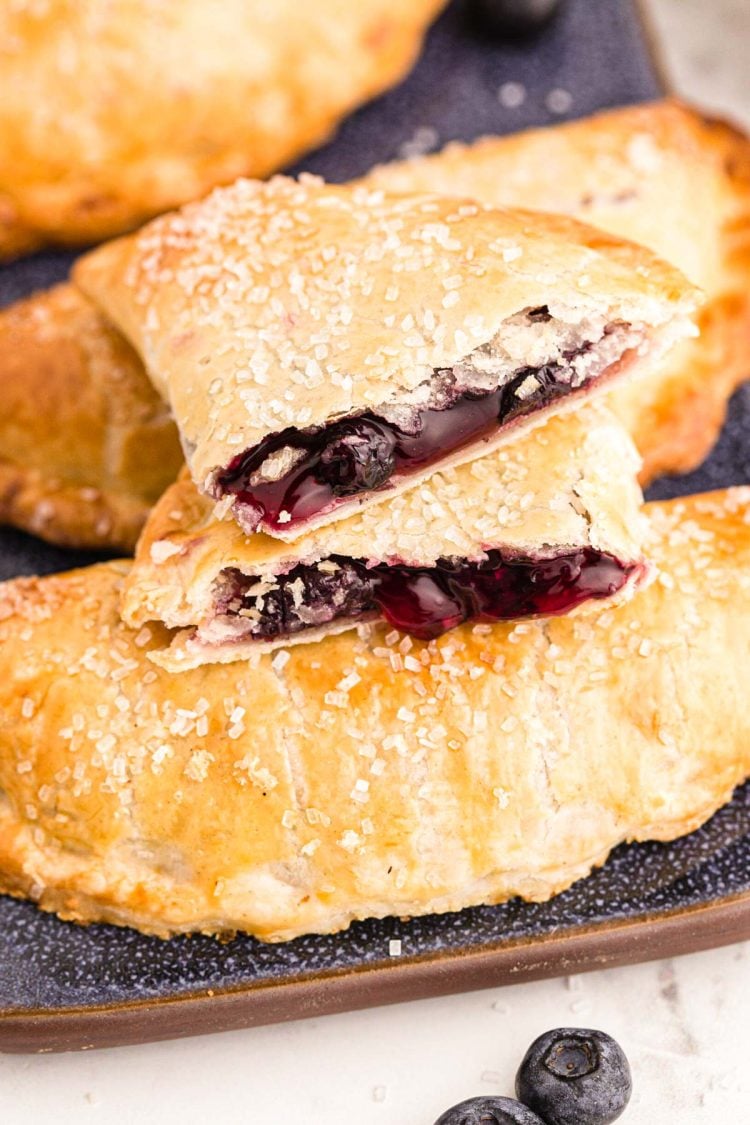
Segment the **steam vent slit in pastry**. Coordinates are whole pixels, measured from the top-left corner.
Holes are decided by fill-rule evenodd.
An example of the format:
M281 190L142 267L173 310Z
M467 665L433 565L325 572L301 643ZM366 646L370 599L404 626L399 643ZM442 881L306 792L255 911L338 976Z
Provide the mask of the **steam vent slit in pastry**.
M0 888L78 922L107 921L153 933L247 931L267 941L342 929L358 918L443 912L514 897L541 902L587 874L622 840L673 839L700 826L750 772L750 714L746 702L750 663L750 489L647 506L654 533L648 548L659 575L635 600L600 612L509 624L466 625L426 644L377 625L232 665L215 664L176 676L148 661L149 652L165 643L161 627L127 628L117 609L127 563L111 563L65 575L13 580L0 588Z
M660 356L674 341L690 334L697 293L681 274L648 251L561 217L487 208L472 202L428 195L398 196L360 187L328 186L310 176L297 181L279 177L268 183L241 181L88 255L78 263L74 280L133 343L157 389L171 405L194 482L232 514L243 529L290 539L371 501L402 491L442 467L466 462Z
M166 492L150 516L124 588L122 609L125 622L136 628L156 620L177 631L166 651L153 650L151 658L176 672L207 662L239 660L266 648L319 639L324 633L345 631L380 616L405 633L424 639L434 638L467 620L483 622L564 613L586 603L625 597L648 573L640 548L644 530L636 475L639 460L628 436L604 406L589 403L573 414L552 418L518 440L471 463L438 472L417 487L287 543L257 532L247 537L233 520L216 518L210 502L186 475Z

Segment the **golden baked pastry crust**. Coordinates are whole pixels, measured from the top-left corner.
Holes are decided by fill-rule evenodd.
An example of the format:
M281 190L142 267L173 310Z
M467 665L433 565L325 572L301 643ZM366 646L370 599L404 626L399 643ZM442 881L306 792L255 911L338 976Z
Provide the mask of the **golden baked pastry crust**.
M639 459L626 433L604 406L590 403L563 417L553 417L517 441L469 464L435 473L418 487L287 542L258 533L246 537L233 519L218 519L209 500L200 494L187 474L167 490L148 519L123 590L122 615L132 628L154 620L179 629L165 652L154 651L151 657L175 673L208 662L242 660L254 652L317 640L324 634L355 627L358 622L342 617L284 638L211 641L196 636L196 627L207 629L217 616L216 583L229 567L270 582L299 564L313 565L332 556L417 567L432 567L441 559L484 560L489 549L527 557L544 557L591 547L635 568L628 582L616 593L617 601L627 597L646 574L641 551L644 529L640 508L643 499L635 480Z
M663 473L688 471L701 462L710 450L723 423L728 398L741 381L750 376L750 147L747 136L729 124L710 118L673 99L604 113L560 126L481 140L469 145L454 144L435 155L375 168L362 182L394 191L428 190L470 196L493 206L522 206L566 213L618 236L641 243L681 269L707 296L698 318L701 336L678 345L648 379L615 388L610 402L631 433L644 458L642 480L646 482Z
M0 136L0 258L24 252L46 242L85 243L109 237L243 175L264 177L327 138L347 112L400 80L414 60L426 28L445 0L356 0L322 0L310 5L294 0L159 0L121 0L114 5L95 0L21 0L0 9Z
M402 403L439 370L451 369L493 339L508 351L511 370L547 363L546 334L555 325L597 325L591 356L617 337L601 335L617 324L634 330L598 379L409 474L393 475L380 491L340 497L307 521L308 528L338 518L345 511L413 486L439 466L460 463L494 448L554 411L572 408L608 380L643 365L688 333L698 294L679 272L645 250L560 216L484 208L465 200L433 195L391 196L304 177L300 182L278 176L270 182L241 181L84 257L75 265L74 280L133 343L155 385L172 407L193 479L201 490L211 492L218 474L246 450L281 430L318 428L345 416ZM530 325L523 337L511 319L541 306L550 309L551 323ZM295 538L299 526L278 527L262 518L261 528L280 538Z
M0 587L0 864L2 888L76 921L106 920L152 932L246 930L270 941L343 928L357 917L447 911L513 896L542 901L587 873L622 839L671 839L695 828L726 800L750 770L750 736L746 691L750 668L750 489L650 506L659 578L633 602L595 615L458 630L426 646L377 629L342 635L247 664L213 665L174 678L145 658L164 639L157 626L133 632L120 622L116 607L127 564L108 564L62 576L15 580Z
M182 460L176 430L131 347L71 285L61 285L0 311L0 384L3 390L0 417L0 522L11 524L63 546L130 551L151 505L174 478Z

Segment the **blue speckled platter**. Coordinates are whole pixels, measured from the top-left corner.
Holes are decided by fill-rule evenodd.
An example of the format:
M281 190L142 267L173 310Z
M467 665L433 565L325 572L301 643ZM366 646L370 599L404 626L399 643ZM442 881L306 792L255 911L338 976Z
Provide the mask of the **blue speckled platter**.
M106 926L80 928L40 913L31 905L0 898L0 1049L22 1051L73 1049L147 1040L243 1026L659 956L750 936L750 783L700 831L671 845L647 844L619 848L601 870L546 905L512 903L410 921L392 919L358 924L340 936L303 938L281 946L265 946L245 936L224 944L201 936L162 941ZM492 42L471 20L468 1L456 0L432 31L421 61L405 85L347 120L334 142L299 165L335 180L345 180L415 147L438 148L451 139L506 132L658 96L661 84L633 6L628 0L570 0L558 19L536 40L522 44ZM750 481L750 386L735 395L724 435L709 462L690 477L656 482L652 498ZM21 533L0 531L0 577L64 569L92 559L78 553L56 550ZM66 275L71 255L45 253L0 270L0 305ZM502 105L497 90L506 82L522 83L526 97L516 109ZM564 105L566 98L548 99L552 89L570 94L570 110L557 116L549 107ZM399 957L390 954L392 939L402 942Z

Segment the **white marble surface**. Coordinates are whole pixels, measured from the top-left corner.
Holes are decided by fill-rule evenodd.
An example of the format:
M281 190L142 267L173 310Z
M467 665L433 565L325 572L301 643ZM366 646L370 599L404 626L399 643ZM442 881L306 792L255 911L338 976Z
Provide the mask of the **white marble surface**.
M511 1093L515 1068L528 1043L544 1029L567 1024L600 1026L620 1039L631 1059L635 1082L635 1097L622 1121L626 1125L712 1125L750 1121L750 1075L746 1051L750 1020L750 943L663 962L291 1024L178 1042L68 1056L0 1057L0 1120L7 1125L84 1123L185 1125L209 1120L256 1123L297 1122L308 1125L430 1125L444 1108L463 1097L484 1093ZM654 22L664 38L666 61L677 88L695 100L750 123L750 0L652 0Z
M750 126L750 0L646 0L646 6L659 42L668 74L676 90L698 104Z
M626 1049L634 1071L635 1094L622 1125L742 1124L749 1119L750 1087L747 1060L747 1035L750 1022L750 946L736 946L667 961L277 1026L176 1042L66 1056L0 1057L0 1121L7 1123L81 1123L187 1125L203 1121L318 1125L431 1125L440 1112L458 1100L478 1094L512 1093L514 1072L527 1046L538 1033L558 1025L599 1026L617 1037Z

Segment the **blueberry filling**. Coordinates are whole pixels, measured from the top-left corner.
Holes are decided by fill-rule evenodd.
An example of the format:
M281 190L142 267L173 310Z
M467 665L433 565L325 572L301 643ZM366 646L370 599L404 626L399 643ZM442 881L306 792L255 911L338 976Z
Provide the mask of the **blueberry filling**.
M419 410L417 433L410 433L370 411L329 425L322 431L308 433L290 428L270 436L236 460L217 478L220 495L234 494L239 502L258 513L255 520L275 529L310 518L330 508L336 499L382 488L396 472L415 472L447 454L495 431L498 426L546 405L570 391L570 386L561 380L565 369L556 363L538 369L524 368L509 382L492 392L460 394L449 408ZM288 448L302 452L290 471L277 480L251 480L271 455ZM517 398L517 391L531 376L535 383L528 397Z
M426 404L385 405L379 413L369 411L346 417L314 431L290 427L271 435L239 455L215 476L212 489L216 498L232 496L235 516L248 534L262 525L270 530L284 530L331 510L350 496L384 488L391 479L419 471L467 445L486 438L517 419L549 406L556 400L596 381L628 347L626 325L608 325L598 341L578 339L574 347L563 347L556 360L536 366L521 366L503 376L492 374L491 362L497 357L489 344L452 369L435 371ZM545 306L524 313L524 325L542 333L552 318ZM594 352L609 337L600 356Z
M316 565L300 565L269 583L233 569L224 570L216 593L215 618L227 627L232 639L270 639L288 636L342 618L353 621L379 614L397 628L427 641L468 620L488 622L538 615L559 615L590 599L601 599L615 594L626 582L639 564L624 564L611 555L587 547L548 558L504 557L500 550L489 551L485 562L440 560L434 568L379 564L369 567L363 562L334 556Z

